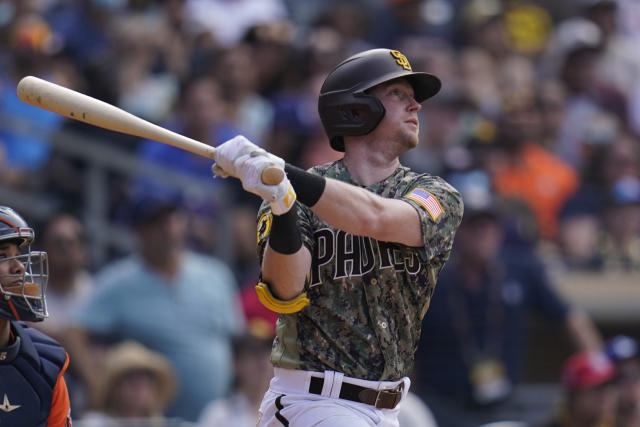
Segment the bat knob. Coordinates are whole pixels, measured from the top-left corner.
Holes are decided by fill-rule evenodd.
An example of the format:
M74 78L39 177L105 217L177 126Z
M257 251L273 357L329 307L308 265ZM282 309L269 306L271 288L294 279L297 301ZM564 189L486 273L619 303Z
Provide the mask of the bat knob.
M283 181L285 175L283 170L279 168L275 167L267 167L263 172L261 176L262 182L267 185L276 185Z

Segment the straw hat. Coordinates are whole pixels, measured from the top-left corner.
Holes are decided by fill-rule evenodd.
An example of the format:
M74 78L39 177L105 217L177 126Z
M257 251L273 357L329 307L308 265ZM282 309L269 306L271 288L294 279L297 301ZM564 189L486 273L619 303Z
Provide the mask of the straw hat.
M104 370L94 395L94 408L101 410L109 410L111 395L115 386L120 379L135 371L142 371L151 372L157 379L158 404L154 411L161 415L174 396L176 389L176 377L171 366L165 357L148 349L135 341L125 341L111 348L106 355L104 365Z

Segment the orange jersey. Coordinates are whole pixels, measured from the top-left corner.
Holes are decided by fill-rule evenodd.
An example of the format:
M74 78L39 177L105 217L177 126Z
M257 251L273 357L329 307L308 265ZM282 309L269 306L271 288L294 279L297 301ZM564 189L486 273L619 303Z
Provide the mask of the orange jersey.
M67 368L69 363L69 358L67 354L65 363L58 376L53 392L52 404L50 413L47 422L47 427L69 427L72 425L70 411L70 401L67 387L63 375Z
M511 162L496 171L493 178L495 189L499 195L521 199L530 207L537 220L540 232L543 237L551 238L555 236L557 232L559 212L568 197L576 191L579 184L579 177L574 168L539 145L534 143L529 143L521 149L519 162Z

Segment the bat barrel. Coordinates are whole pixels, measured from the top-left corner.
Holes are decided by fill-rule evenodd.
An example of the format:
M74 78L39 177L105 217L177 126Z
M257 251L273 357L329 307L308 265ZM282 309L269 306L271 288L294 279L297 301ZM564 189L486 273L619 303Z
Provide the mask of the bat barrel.
M69 118L114 131L153 140L174 146L211 159L215 159L215 148L156 125L110 104L53 83L31 76L26 76L19 81L17 88L18 97L25 103L54 112ZM284 177L284 171L271 166L263 172L263 183L270 185L275 185L281 182Z

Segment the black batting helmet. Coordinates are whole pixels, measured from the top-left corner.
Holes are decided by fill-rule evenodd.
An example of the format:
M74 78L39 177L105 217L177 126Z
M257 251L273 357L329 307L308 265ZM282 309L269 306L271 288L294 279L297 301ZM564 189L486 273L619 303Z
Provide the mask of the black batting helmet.
M375 97L366 92L377 85L397 78L406 78L413 87L415 100L420 103L437 93L441 86L440 80L433 75L423 72L413 72L408 60L400 51L385 49L372 49L353 55L336 66L326 78L320 92L318 107L320 117L332 147L338 151L344 151L343 136L353 136L364 135L372 131L384 116L385 112L384 105ZM365 110L364 118L355 118L351 112L354 109Z

